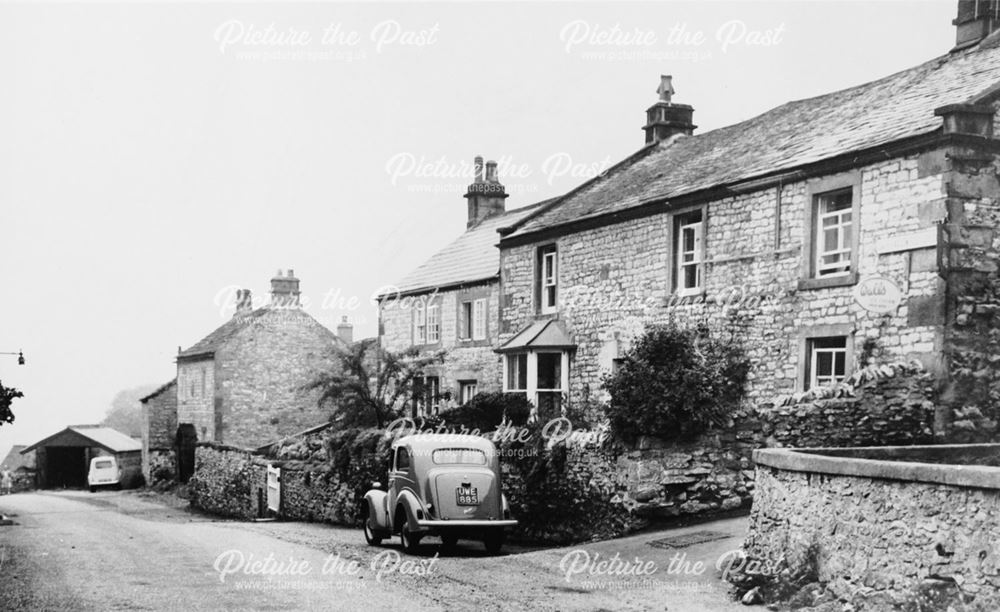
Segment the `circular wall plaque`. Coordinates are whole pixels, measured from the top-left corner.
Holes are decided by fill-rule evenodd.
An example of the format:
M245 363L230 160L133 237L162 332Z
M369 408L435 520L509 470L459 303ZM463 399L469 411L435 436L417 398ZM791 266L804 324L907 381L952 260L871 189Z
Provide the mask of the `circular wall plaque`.
M854 288L853 295L856 302L867 311L879 314L894 312L901 302L903 296L900 288L895 282L888 278L879 276L873 276L861 280Z

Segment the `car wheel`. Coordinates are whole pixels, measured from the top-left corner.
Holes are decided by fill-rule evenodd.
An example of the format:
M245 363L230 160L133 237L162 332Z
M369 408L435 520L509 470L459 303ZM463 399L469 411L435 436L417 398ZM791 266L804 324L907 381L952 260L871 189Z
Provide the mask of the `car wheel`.
M442 543L442 547L447 550L452 550L456 547L458 539L457 535L451 534L443 534L439 537L441 537Z
M96 487L94 486L90 486L89 489L91 493L95 493L96 491Z
M505 538L505 533L501 530L492 530L494 531L487 532L484 538L484 543L486 550L489 554L498 554L502 548Z
M382 541L382 537L376 535L370 524L370 519L366 518L364 521L364 536L367 543L372 546L379 546Z
M420 536L415 535L411 532L407 523L404 523L401 529L401 541L404 551L411 554L416 552L419 544Z

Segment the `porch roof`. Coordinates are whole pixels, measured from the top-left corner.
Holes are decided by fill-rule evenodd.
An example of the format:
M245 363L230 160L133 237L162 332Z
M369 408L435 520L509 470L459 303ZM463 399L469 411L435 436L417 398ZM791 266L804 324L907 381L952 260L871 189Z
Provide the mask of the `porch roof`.
M500 353L547 349L572 350L576 348L560 321L552 319L537 321L532 323L512 338L495 350Z

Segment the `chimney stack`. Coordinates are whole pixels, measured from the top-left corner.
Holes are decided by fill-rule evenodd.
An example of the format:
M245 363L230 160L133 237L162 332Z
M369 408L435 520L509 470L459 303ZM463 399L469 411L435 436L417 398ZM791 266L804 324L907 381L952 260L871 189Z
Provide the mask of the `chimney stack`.
M659 95L659 100L647 110L647 122L643 129L645 133L645 143L648 144L665 140L677 134L691 135L697 126L692 123L693 115L693 109L690 105L673 103L671 98L675 92L672 86L672 75L661 75L661 81L657 91Z
M252 310L252 297L250 289L238 289L236 293L236 309L234 315L235 316L251 312Z
M271 278L271 307L278 307L297 308L299 305L299 279L294 276L293 270L289 269L285 275L279 268L275 277Z
M343 316L340 323L337 327L337 334L342 341L346 344L349 345L353 343L353 325L348 322L348 316Z
M485 219L505 212L505 200L508 196L503 185L499 182L497 170L497 162L492 160L486 162L484 177L483 160L482 156L475 156L474 161L474 181L469 186L466 194L468 215L467 220L467 229L475 226Z
M956 27L956 45L953 51L962 49L976 44L1000 28L1000 0L958 0L957 16L952 22Z

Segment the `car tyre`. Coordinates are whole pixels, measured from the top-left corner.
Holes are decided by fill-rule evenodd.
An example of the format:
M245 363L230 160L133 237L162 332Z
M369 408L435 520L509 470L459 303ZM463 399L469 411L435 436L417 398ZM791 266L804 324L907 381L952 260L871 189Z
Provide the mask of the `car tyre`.
M364 536L367 543L372 546L379 546L382 542L383 538L375 533L370 524L370 519L366 518L364 521Z
M97 488L95 487L97 486L90 486L89 489L91 493L95 493Z
M411 532L407 523L404 523L400 532L402 546L405 552L412 554L417 552L418 546L419 546L420 536L415 535Z
M490 554L494 555L500 552L505 540L505 533L501 530L492 530L494 531L487 532L484 537L484 544L486 551Z

